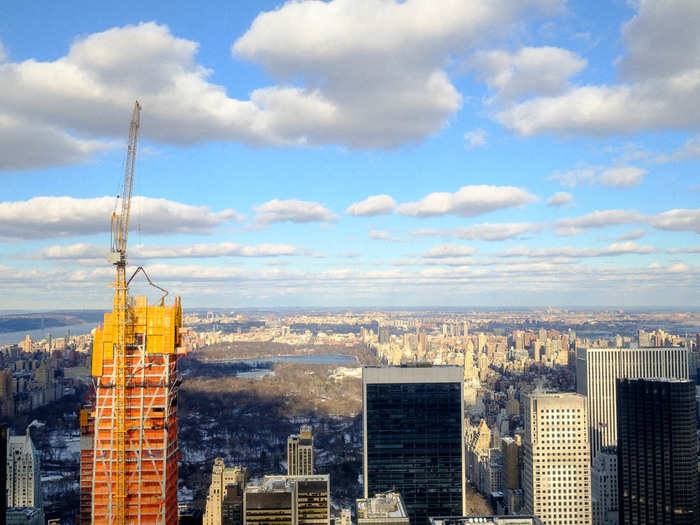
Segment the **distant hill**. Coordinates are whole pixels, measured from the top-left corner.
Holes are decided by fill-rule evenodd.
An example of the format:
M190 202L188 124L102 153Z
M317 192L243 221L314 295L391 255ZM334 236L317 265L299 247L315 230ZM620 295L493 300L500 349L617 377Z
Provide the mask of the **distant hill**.
M102 320L104 312L97 310L73 311L74 310L67 311L34 313L8 314L0 314L0 333L32 330L65 326L93 322L98 322Z

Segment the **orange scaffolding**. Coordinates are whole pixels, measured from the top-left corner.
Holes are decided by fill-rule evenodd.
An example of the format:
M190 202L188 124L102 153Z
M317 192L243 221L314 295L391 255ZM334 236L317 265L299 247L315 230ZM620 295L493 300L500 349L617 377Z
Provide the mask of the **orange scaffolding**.
M173 306L148 306L144 296L127 301L126 316L123 401L122 411L124 422L123 445L119 445L120 439L117 420L121 396L117 392L117 382L120 374L115 359L119 319L114 312L105 314L104 325L96 329L93 344L92 367L94 397L89 407L81 411L81 509L80 524L115 525L123 515L124 523L143 525L151 524L172 525L177 524L177 489L179 452L177 442L177 392L178 388L177 359L181 352L181 336L182 314L180 299L176 297ZM123 446L123 458L119 457L119 446ZM123 481L123 494L118 488Z

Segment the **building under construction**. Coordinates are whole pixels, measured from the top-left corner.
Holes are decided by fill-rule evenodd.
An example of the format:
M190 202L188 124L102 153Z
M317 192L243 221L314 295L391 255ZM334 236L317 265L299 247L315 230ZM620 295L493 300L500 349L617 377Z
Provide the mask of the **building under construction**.
M110 260L116 267L115 292L112 312L104 315L104 325L95 329L92 358L93 393L89 406L81 411L81 459L80 482L81 498L80 523L99 525L175 525L177 521L178 446L177 441L177 392L179 383L176 364L181 345L182 311L178 297L171 306L166 306L162 298L159 305L148 305L146 297L130 297L128 291L130 282L142 268L137 269L130 279L126 280L126 247L133 180L133 171L140 112L140 106L136 103L132 117L121 211L112 214L112 229L113 239Z

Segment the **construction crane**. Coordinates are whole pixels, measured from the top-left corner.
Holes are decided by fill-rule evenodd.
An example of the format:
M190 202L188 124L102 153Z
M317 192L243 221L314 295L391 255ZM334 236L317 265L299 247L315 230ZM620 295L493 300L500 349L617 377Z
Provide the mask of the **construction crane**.
M126 405L127 329L129 311L128 298L128 284L126 277L127 244L134 175L134 169L141 110L140 104L136 100L133 111L130 126L120 210L117 214L116 206L111 218L111 228L112 240L109 261L116 266L116 278L113 284L115 291L113 303L113 311L115 316L116 342L114 349L115 376L115 413L114 430L116 445L116 464L117 478L115 510L112 521L119 525L125 525L126 517L126 442L127 438Z

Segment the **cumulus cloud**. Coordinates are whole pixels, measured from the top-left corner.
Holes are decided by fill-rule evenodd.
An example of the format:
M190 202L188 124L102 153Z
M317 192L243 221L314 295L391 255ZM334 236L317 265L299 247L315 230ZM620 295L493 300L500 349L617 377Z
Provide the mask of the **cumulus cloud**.
M464 186L454 193L441 192L429 194L418 202L412 202L401 204L397 210L400 214L422 218L446 215L453 215L468 217L484 214L495 210L514 207L520 207L537 200L536 196L523 189L511 186L497 186L479 185L477 186Z
M700 209L674 209L649 217L649 224L658 229L670 231L692 231L700 234Z
M620 188L625 188L640 185L646 170L637 167L625 166L627 167L611 168L603 171L598 178L598 182L602 185Z
M472 60L472 66L475 70L478 78L485 82L489 88L496 93L496 98L502 102L516 100L525 96L558 94L569 85L569 78L584 69L587 62L572 52L561 48L546 46L541 47L524 47L514 52L499 50L478 52Z
M381 230L370 230L369 237L374 240L384 240L394 242L403 242L406 240L404 239L392 236L389 232Z
M692 231L700 234L700 209L675 209L653 215L645 215L633 210L618 209L614 210L595 211L580 217L560 219L554 222L555 231L556 235L576 235L590 228L600 228L617 225L638 223L647 224L658 229L670 231Z
M575 86L558 95L534 97L505 108L496 115L497 120L520 135L528 136L544 133L603 135L639 132L652 129L697 129L700 125L700 114L687 108L700 105L700 37L697 28L700 23L700 3L694 0L679 0L666 2L654 0L643 0L636 3L638 10L635 16L624 25L622 33L626 52L617 64L624 82L616 84Z
M0 61L0 83L3 87L0 109L6 128L3 137L15 132L41 137L47 153L31 143L20 143L22 150L6 150L17 158L3 158L4 169L19 169L68 164L88 159L93 152L108 146L112 138L124 139L131 106L139 98L144 108L142 132L146 139L177 145L208 141L237 141L252 145L312 145L337 144L360 149L388 148L419 141L443 129L461 104L461 96L451 82L446 69L452 59L516 22L534 7L549 10L558 0L499 0L486 5L476 0L447 2L383 0L336 0L328 2L288 2L271 11L260 13L231 49L233 55L263 67L275 83L254 89L247 99L229 97L224 86L211 82L212 71L196 61L199 43L173 35L167 26L151 22L116 27L75 39L65 55L53 61ZM31 163L32 153L38 154L37 163Z
M647 170L632 166L626 165L608 168L588 167L577 168L566 171L556 171L546 180L554 180L559 182L563 186L569 188L574 188L581 185L591 185L595 184L620 188L627 188L641 184L643 177L647 172Z
M566 192L557 192L548 199L547 198L546 204L549 206L553 206L558 207L573 204L573 197L570 193Z
M655 162L663 164L664 163L675 162L693 159L700 158L700 134L691 137L679 148L669 155L661 155L654 159Z
M268 257L291 256L306 254L310 254L309 250L301 250L294 245L267 243L249 246L226 242L219 243L199 243L188 245L161 246L155 245L136 245L129 249L129 255L134 258L153 259L190 258L222 257L226 256L235 257ZM56 245L48 247L40 251L38 257L45 259L92 259L103 258L107 252L107 248L84 243L77 243L70 245Z
M559 181L562 186L569 188L574 188L578 186L586 184L589 185L595 181L596 177L596 172L594 168L587 167L585 168L578 168L562 172L560 171L555 171L552 175L547 178L547 180L554 180Z
M524 246L517 247L506 250L498 254L500 257L526 257L537 258L570 257L579 258L609 256L617 256L633 254L648 254L657 251L655 247L642 245L632 242L622 242L620 243L613 243L603 248L577 248L570 246L546 248L544 249L534 249Z
M372 216L392 213L396 207L396 203L391 196L383 194L384 195L379 195L371 196L360 202L354 203L346 209L346 214L354 216Z
M79 139L68 134L56 127L47 125L38 126L24 119L2 113L0 100L0 170L18 170L53 167L74 164L82 162L97 152L113 149L117 145L112 142Z
M464 138L466 142L466 149L473 149L485 146L487 142L486 138L488 133L482 129L475 129L464 134Z
M434 246L424 253L423 252L423 257L430 258L437 258L458 257L469 256L476 253L476 249L472 247L453 243L445 243Z
M296 199L285 200L273 199L253 209L258 213L255 218L255 222L263 225L280 222L309 223L312 222L330 222L334 221L338 218L323 205L317 202L307 201Z
M700 253L700 245L696 245L696 246L685 247L681 248L680 247L676 248L672 248L668 249L668 253Z
M638 240L646 235L646 231L643 229L634 229L624 233L615 238L617 240L621 241L632 240Z
M110 217L115 205L115 197L83 198L63 197L36 197L26 201L0 202L0 239L31 239L85 235L110 231ZM206 206L194 206L164 199L135 196L132 200L132 228L137 218L141 233L148 234L207 233L223 223L243 220L238 213L230 209L213 212Z
M597 210L582 216L573 218L565 218L555 221L555 233L558 235L576 235L586 229L593 228L599 228L616 225L634 223L644 222L645 216L633 210L614 209L612 210Z
M544 226L536 223L482 223L482 224L460 227L453 229L419 229L411 231L411 235L435 237L450 237L468 240L499 241L518 237L527 233L536 232L542 230Z

